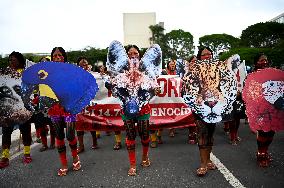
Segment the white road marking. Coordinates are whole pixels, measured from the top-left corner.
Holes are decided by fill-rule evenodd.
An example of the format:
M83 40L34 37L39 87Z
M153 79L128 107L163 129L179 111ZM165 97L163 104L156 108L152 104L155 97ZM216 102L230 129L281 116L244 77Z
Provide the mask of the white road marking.
M216 165L218 169L224 176L227 181L235 188L245 188L245 186L241 184L241 182L229 171L215 155L211 152L210 157L210 158L215 165Z
M211 151L210 158L212 161L216 166L220 172L224 175L225 179L229 182L232 187L237 188L245 188L245 187L224 165ZM23 153L23 151L19 151L19 152L13 154L10 158L10 160L12 160L16 158ZM35 143L31 145L31 149L32 149L37 146L41 144L39 143ZM50 136L48 134L47 138L48 140ZM36 130L31 130L34 131Z

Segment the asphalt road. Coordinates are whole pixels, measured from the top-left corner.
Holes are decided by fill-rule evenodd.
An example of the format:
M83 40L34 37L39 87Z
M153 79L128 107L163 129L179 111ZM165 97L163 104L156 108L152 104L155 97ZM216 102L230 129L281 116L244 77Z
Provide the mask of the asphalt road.
M91 150L91 137L89 133L85 133L85 152L80 155L82 165L82 169L77 172L71 170L70 150L68 148L69 164L69 171L66 177L59 177L55 174L60 166L58 154L56 150L48 150L44 152L39 152L40 144L34 144L32 150L33 163L24 166L21 161L22 154L12 159L8 168L0 170L0 187L89 187L195 187L204 187L225 188L229 187L274 188L284 188L284 132L276 133L273 141L269 149L274 159L270 167L264 169L257 166L255 155L257 146L255 136L249 129L247 124L242 121L239 132L239 136L243 139L238 146L230 146L228 138L224 133L221 125L217 127L214 135L215 141L215 145L213 148L213 155L220 161L218 170L210 171L206 176L201 178L196 176L196 170L199 166L199 155L197 145L190 145L186 143L187 139L187 129L178 129L175 138L169 138L167 129L163 133L164 144L158 146L158 148L150 149L150 159L152 163L150 167L143 168L137 164L137 177L128 177L127 173L129 165L127 152L125 146L119 151L115 151L112 149L114 142L114 135L106 136L104 132L98 141L100 148L96 150ZM139 164L141 160L141 148L140 139L137 137L137 163ZM220 168L223 164L224 168Z

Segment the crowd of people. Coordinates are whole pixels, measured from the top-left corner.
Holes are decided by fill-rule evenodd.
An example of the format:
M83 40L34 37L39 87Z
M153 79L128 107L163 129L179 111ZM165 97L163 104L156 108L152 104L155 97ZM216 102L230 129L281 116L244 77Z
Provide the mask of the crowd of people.
M67 175L68 168L65 138L67 139L69 144L73 161L72 166L73 170L77 171L81 169L81 162L79 156L85 150L84 143L84 131L76 131L75 125L76 119L76 114L66 111L55 96L55 101L49 109L45 112L35 110L32 117L25 123L19 126L22 136L24 147L24 152L23 163L27 164L33 161L30 152L30 147L32 142L31 131L31 123L35 124L37 132L37 137L41 139L42 146L40 149L41 152L51 149L57 148L61 165L58 171L58 176L63 176ZM121 115L126 131L126 136L125 141L129 159L130 167L128 171L128 176L135 176L137 172L136 169L136 157L135 153L136 137L136 125L138 128L138 133L141 139L142 149L142 161L140 164L144 167L149 167L151 164L148 153L150 147L154 148L163 143L162 138L162 129L155 131L149 130L150 108L149 103L144 103L146 104L139 109L138 116L132 117L126 113L127 108L122 108ZM188 144L198 144L200 159L200 166L195 173L199 176L203 176L210 170L215 170L216 166L210 159L210 155L214 142L214 132L216 123L207 123L196 113L194 113L196 126L192 126L188 128ZM272 141L275 131L273 130L266 132L262 130L257 130L256 138L258 149L256 156L259 166L264 167L268 167L272 159L268 152L268 148ZM9 166L11 140L11 136L15 125L2 126L2 154L0 162L0 169L5 168ZM240 119L247 118L243 115L236 113L231 120L224 122L224 131L228 132L230 140L232 145L237 145L241 140L238 134L238 130L240 123ZM20 74L28 67L27 62L22 54L18 52L12 52L9 56L9 65L7 68ZM128 58L128 67L127 72L136 71L137 68L135 62L140 62L142 54L136 45L128 45L125 50ZM62 47L55 47L52 51L50 57L43 57L40 61L51 61L55 62L68 63L66 52ZM185 62L190 65L193 62L213 59L213 52L209 47L201 48L196 56L193 56ZM255 59L255 71L269 67L269 60L265 54L259 54ZM96 74L92 71L93 67L89 63L87 57L78 57L77 65L92 74ZM173 59L168 62L166 68L160 73L163 75L176 75L176 60ZM39 86L34 92L34 96L31 102L35 109L40 105L39 97L44 91L43 86ZM122 148L122 135L121 131L115 131L115 141L114 150L118 150ZM97 149L98 145L97 138L100 138L100 131L90 131L92 136L92 149ZM99 75L108 74L106 67L102 65L96 69ZM169 129L169 137L175 137L175 129ZM242 92L237 92L237 100L242 101ZM155 96L160 92L159 88L152 88ZM50 131L50 144L48 147L47 135ZM105 134L110 135L109 130ZM110 90L112 85L108 85Z

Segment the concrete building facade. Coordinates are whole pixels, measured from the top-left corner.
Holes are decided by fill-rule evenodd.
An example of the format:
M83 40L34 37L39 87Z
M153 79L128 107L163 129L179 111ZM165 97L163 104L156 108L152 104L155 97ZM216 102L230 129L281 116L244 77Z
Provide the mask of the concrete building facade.
M276 22L284 24L284 13L281 14L274 18L269 21L273 22Z
M155 25L156 23L156 15L153 11L149 13L124 13L123 16L123 23L124 41L124 45L133 44L137 45L140 48L148 48L150 45L150 39L152 35L152 33L150 29L149 28L150 25Z

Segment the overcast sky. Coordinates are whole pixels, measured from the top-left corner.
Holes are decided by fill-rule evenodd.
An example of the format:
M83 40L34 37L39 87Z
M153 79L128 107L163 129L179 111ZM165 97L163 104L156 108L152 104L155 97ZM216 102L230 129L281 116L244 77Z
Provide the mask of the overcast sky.
M266 22L284 12L284 0L0 0L0 55L8 54L15 50L24 53L50 53L53 47L58 46L62 46L66 51L75 50L79 50L89 46L100 48L106 48L112 40L118 40L123 42L123 13L133 13L156 12L156 19L157 23L164 22L166 33L174 29L182 29L191 33L194 37L195 44L200 36L211 34L224 33L232 35L236 37L240 37L242 30L253 24L261 22Z

